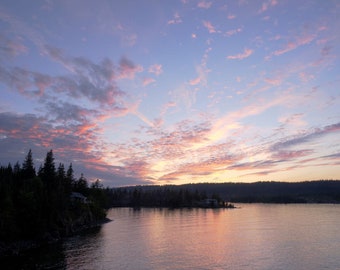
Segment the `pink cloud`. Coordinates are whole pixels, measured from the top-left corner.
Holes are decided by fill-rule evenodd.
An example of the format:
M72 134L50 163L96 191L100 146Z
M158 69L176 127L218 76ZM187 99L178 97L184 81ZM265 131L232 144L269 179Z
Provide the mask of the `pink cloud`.
M313 153L315 151L308 149L304 149L306 150L286 151L288 150L282 151L278 151L278 152L273 154L273 157L278 159L285 160L289 160L298 158L307 156Z
M301 114L295 114L287 116L280 117L278 120L283 126L281 127L282 129L284 125L285 126L291 126L294 130L299 129L306 126L306 122L303 119L303 117L304 115L300 113Z
M310 142L319 138L327 135L332 133L336 133L340 131L340 122L335 124L330 125L320 128L315 129L311 131L300 134L292 138L275 143L271 148L274 151L284 151L288 148L302 145Z
M119 66L119 72L118 79L123 79L127 78L130 79L134 79L136 73L142 72L143 71L143 67L139 65L136 65L132 62L126 58L122 58L120 61Z
M299 75L299 77L301 81L306 83L307 82L316 78L315 77L313 74L311 74L304 72L300 72Z
M277 50L272 53L273 55L278 56L284 54L293 50L301 46L306 45L313 41L316 37L315 35L305 35L307 36L300 37L295 40L295 41L287 43L285 47L279 50Z
M6 54L10 56L17 56L21 54L27 53L28 50L26 46L25 46L21 43L16 41L10 40L2 36L0 36L0 41L2 44L1 49L0 47L0 52L2 51Z
M226 32L225 35L228 37L232 36L238 33L242 32L242 28L236 28L238 29L233 29Z
M211 71L206 68L206 63L208 55L209 49L204 55L202 61L201 65L200 65L196 67L196 72L197 70L198 75L196 78L189 81L189 84L193 86L196 85L201 84L206 85L207 83L207 73L208 73Z
M280 161L272 160L257 160L259 161L248 162L238 163L234 164L227 168L230 170L243 170L262 169L268 169L274 167L280 163Z
M199 84L201 82L201 78L199 77L196 78L189 81L189 84L193 86Z
M138 160L131 158L124 161L124 171L126 172L126 176L142 178L147 178L147 177L151 172L149 166L149 164L144 160Z
M148 73L153 73L158 76L159 75L162 73L163 73L162 66L161 64L155 64L151 66L150 66L148 70L150 72Z
M253 50L251 49L249 49L245 48L243 53L238 54L234 55L227 56L227 59L231 59L235 60L233 59L241 60L248 57L253 54Z
M182 20L178 12L176 12L173 17L174 18L170 20L166 23L169 25L175 24L179 24L182 23Z
M144 78L143 81L143 86L146 86L156 81L152 78L148 77L146 78Z
M279 3L278 2L277 0L269 0L271 1L263 2L261 7L258 12L261 13L265 12L266 11L271 7L275 6Z
M203 21L203 25L206 27L210 34L211 33L216 33L216 31L214 27L210 21Z
M169 102L165 104L165 106L164 104L161 112L161 116L163 116L170 108L175 107L176 107L177 104L174 102Z
M128 34L122 37L122 41L123 45L130 47L131 47L135 45L137 41L137 34L133 33L132 34Z
M197 162L188 162L183 164L179 166L174 170L161 176L159 180L172 180L179 179L183 177L194 176L203 176L210 175L216 172L223 171L229 166L234 163L240 160L240 156L236 155L236 156L223 155L219 154L220 155L214 157L208 156L204 158ZM217 148L219 149L223 148L223 145L221 145ZM217 150L215 154L219 151ZM204 149L208 151L210 150ZM202 153L205 154L207 153Z
M282 81L280 78L265 78L264 81L269 84L276 86L280 85Z
M204 1L199 2L197 5L199 8L209 9L211 7L212 3L213 2Z
M236 15L232 14L230 14L226 17L230 20L237 18L236 17Z

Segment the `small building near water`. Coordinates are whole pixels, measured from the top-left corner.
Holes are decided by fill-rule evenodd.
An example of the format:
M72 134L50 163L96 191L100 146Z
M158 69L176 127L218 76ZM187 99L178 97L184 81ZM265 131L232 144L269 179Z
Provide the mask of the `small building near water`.
M205 199L201 202L201 206L204 207L208 207L206 208L210 207L214 208L219 206L218 201L215 199Z
M78 192L72 192L71 195L71 201L75 202L86 203L84 204L88 203L88 201L87 197L82 194Z

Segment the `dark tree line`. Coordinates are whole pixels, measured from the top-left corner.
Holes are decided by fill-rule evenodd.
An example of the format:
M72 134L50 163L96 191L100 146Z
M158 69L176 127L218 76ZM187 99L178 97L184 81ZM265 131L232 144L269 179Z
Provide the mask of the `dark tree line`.
M218 194L212 194L208 196L204 190L199 191L195 190L191 191L191 190L185 188L181 188L177 186L136 186L138 187L117 188L111 190L110 200L111 206L144 207L168 207L172 208L189 207L198 207L202 206L202 202L206 199L215 199L219 206L227 206Z
M114 206L128 206L183 207L194 207L200 204L199 202L208 198L216 199L220 205L222 202L241 203L340 203L340 180L318 180L316 181L294 182L266 182L244 183L210 183L188 184L173 186L150 186L126 187L112 189L112 193L110 196L110 203Z
M193 189L204 190L209 194L218 194L223 199L234 203L238 202L245 203L340 203L340 180L316 180L314 181L292 182L265 182L243 183L211 183L191 184L183 185L183 188Z
M31 151L30 149L22 165L18 162L13 166L10 164L0 167L0 240L32 239L48 237L59 237L70 233L80 227L104 218L106 214L105 208L107 207L107 192L103 188L98 181L90 186L83 175L78 179L74 178L74 173L71 162L66 171L64 164L60 163L56 168L52 149L48 152L44 162L36 172ZM88 198L88 203L78 202L71 197L74 192L80 193Z

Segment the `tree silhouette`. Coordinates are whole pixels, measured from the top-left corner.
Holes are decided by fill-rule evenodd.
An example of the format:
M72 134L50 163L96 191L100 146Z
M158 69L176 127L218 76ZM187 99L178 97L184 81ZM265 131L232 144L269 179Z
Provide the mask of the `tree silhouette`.
M74 180L74 173L72 165L72 164L71 162L66 173L66 177L68 178L70 182L73 182Z
M64 166L64 164L60 163L59 164L57 171L57 177L62 180L63 179L66 177Z
M54 159L52 150L50 150L47 154L42 169L41 173L42 173L41 177L44 182L55 179L54 178L56 173Z
M79 228L90 226L106 216L107 198L107 190L104 190L101 184L97 181L90 189L85 178L82 174L79 180L75 181L71 163L66 173L64 165L60 163L56 171L54 160L53 151L51 150L47 153L44 162L40 167L36 176L31 149L29 151L21 167L18 161L13 168L10 164L6 167L0 166L0 257L2 251L3 241L8 241L30 239L46 240L59 237L73 232ZM78 191L89 198L89 203L74 203L71 194L72 191Z
M30 179L36 176L36 172L34 166L32 154L31 148L28 153L22 166L22 175L24 179Z

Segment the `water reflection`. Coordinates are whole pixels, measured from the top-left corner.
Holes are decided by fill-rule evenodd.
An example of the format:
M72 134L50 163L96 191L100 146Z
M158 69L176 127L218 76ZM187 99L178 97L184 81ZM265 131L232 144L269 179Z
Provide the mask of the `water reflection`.
M101 261L103 252L102 249L104 247L103 242L103 235L101 227L97 227L83 234L79 235L69 238L64 242L63 247L65 255L65 259L67 267L67 269L93 269L93 260Z
M63 247L61 243L50 245L42 248L36 249L32 251L26 252L20 256L16 257L4 258L0 260L1 269L6 270L16 270L20 269L24 270L43 269L51 269L53 270L66 269L66 261Z
M102 245L100 241L102 238L100 226L89 230L88 230L76 236L68 238L63 241L25 252L19 256L2 258L0 261L1 269L4 270L30 270L36 269L40 270L47 269L55 270L72 269L81 269L82 264L89 266L95 251Z
M115 221L106 224L92 232L66 239L63 243L28 255L14 262L1 263L1 269L79 269L83 270L92 269L227 269L235 270L242 269L307 269L311 270L328 269L340 269L340 261L337 254L340 249L340 205L246 205L239 209L232 210L224 209L180 209L176 210L160 209L143 209L135 210L127 208L112 209L109 213L109 217Z

